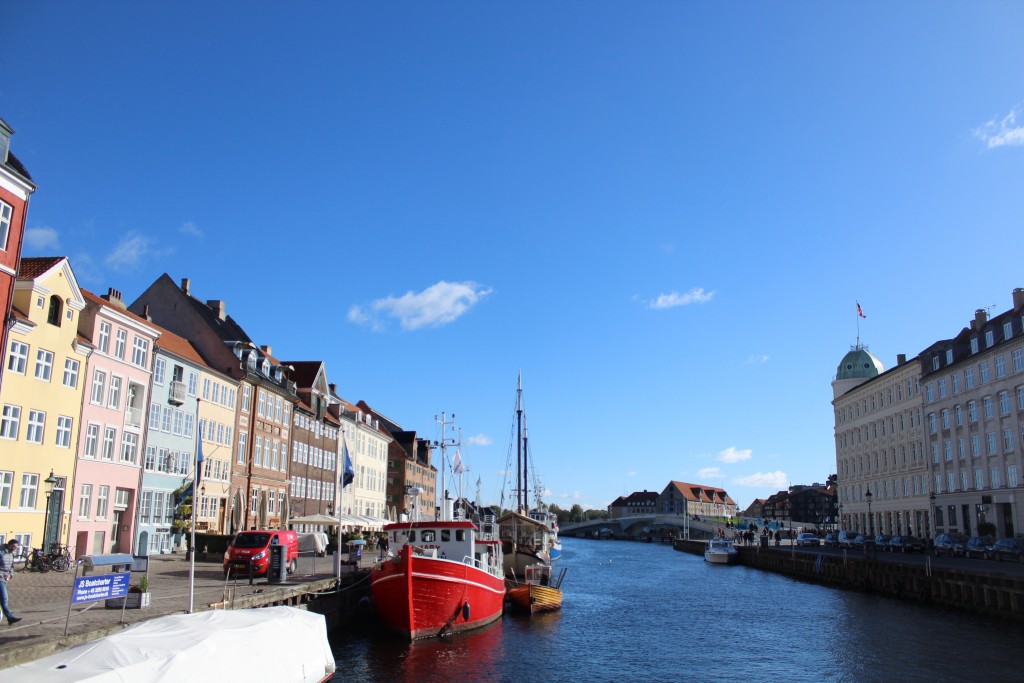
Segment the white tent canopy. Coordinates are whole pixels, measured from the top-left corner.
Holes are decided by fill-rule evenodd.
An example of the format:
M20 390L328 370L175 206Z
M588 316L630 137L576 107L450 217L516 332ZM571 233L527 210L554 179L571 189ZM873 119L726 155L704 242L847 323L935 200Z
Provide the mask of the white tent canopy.
M391 520L376 517L361 515L339 515L338 520L342 526L353 527L360 527L372 530L382 530L384 525L392 523Z
M338 518L323 514L318 513L289 519L287 524L308 524L313 525L336 526L340 523Z

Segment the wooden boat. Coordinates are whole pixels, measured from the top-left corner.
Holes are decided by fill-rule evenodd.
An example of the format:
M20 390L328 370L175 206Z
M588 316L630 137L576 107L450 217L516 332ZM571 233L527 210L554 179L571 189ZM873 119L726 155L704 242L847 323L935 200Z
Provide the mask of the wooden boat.
M508 597L513 608L519 611L534 613L558 610L562 604L562 592L560 586L566 570L562 569L558 578L553 580L553 570L550 564L536 564L527 567L525 571L525 579L523 583L511 585L508 590Z
M89 681L100 683L174 683L197 680L265 680L286 683L322 683L334 677L336 665L327 636L326 620L323 615L293 607L277 606L259 609L221 610L164 616L142 622L93 642L86 643L34 661L6 669L5 679L40 682Z

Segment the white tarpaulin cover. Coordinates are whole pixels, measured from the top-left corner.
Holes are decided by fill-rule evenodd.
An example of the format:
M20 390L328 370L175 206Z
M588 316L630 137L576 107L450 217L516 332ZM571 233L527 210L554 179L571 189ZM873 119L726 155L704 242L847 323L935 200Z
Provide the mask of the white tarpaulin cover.
M3 680L22 680L36 683L82 681L102 683L179 683L185 681L272 681L276 683L318 683L332 677L335 667L323 616L291 607L269 607L260 609L224 610L166 616L133 625L122 632L41 659L4 670Z

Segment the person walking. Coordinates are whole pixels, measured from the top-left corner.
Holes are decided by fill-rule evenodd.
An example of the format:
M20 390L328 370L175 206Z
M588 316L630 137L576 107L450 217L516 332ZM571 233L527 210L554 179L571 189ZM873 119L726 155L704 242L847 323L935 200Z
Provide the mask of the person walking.
M8 600L7 582L13 577L14 557L19 547L19 543L15 538L6 543L0 551L0 609L2 609L3 616L7 618L9 626L21 621L21 618L14 615L9 609Z

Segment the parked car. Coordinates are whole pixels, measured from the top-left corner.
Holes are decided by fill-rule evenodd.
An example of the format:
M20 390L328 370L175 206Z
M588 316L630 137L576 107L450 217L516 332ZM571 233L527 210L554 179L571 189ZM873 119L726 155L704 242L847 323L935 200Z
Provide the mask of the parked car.
M235 576L247 576L251 564L253 576L262 576L267 574L270 562L270 546L279 544L287 546L286 557L287 569L290 574L295 572L299 552L297 532L289 530L247 530L237 534L225 553L223 560L223 570L226 577L233 570Z
M837 539L838 547L850 549L854 547L854 541L859 535L857 532L844 530L839 532Z
M828 533L823 539L823 543L824 547L838 548L839 546L838 537L836 533Z
M799 533L796 539L796 544L798 547L807 546L820 546L820 540L816 534L808 532Z
M851 543L851 547L858 550L863 549L865 544L869 539L864 535L856 535Z
M882 550L887 550L886 545L887 546L891 538L891 536L884 534L879 534L874 537L874 542L877 547Z
M891 538L888 545L888 550L892 552L900 552L904 553L913 552L924 552L924 545L922 541L914 536L904 535L896 535Z
M936 555L943 555L958 556L963 554L963 548L968 541L968 537L962 534L950 533L944 533L936 536L934 543L934 547Z
M982 537L971 537L963 549L963 556L970 558L985 558L988 552L989 547L992 543L992 540Z
M1024 562L1024 543L1014 538L1004 538L999 540L989 548L988 558L1000 561L1004 559L1015 560L1019 562Z

